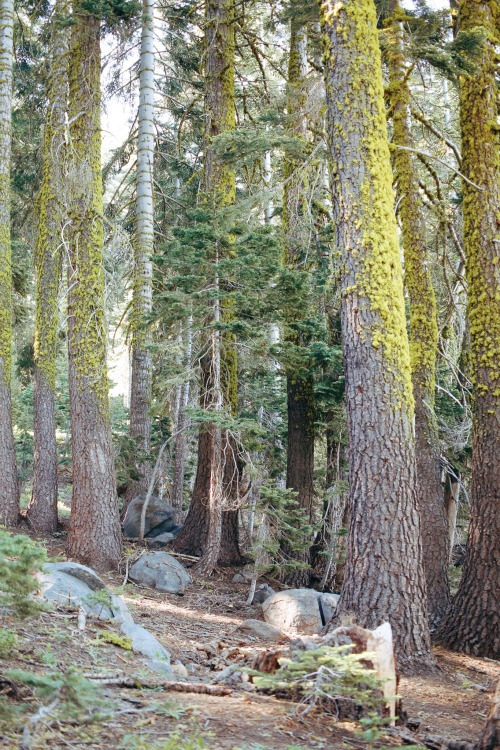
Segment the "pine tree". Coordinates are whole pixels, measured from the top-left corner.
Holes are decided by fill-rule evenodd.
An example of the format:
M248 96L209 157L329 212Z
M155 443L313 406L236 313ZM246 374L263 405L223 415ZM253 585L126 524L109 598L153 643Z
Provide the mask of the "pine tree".
M311 367L305 361L302 367L293 366L286 369L288 433L286 487L297 492L297 504L303 509L308 520L312 522L314 491L314 449L315 431L314 378ZM285 158L282 217L285 272L303 274L309 243L305 208L307 184L307 169L300 159L288 154ZM296 138L306 144L307 129L306 116L307 90L307 32L296 3L292 3L290 29L290 48L288 64L286 132L292 138ZM287 326L286 343L299 351L310 342L303 321L299 320L300 311L285 301L284 315ZM291 586L308 586L310 574L306 566L288 572L285 579ZM300 562L307 564L310 556L306 550L301 556ZM303 294L309 293L306 287Z
M36 279L36 323L34 353L35 364L34 417L34 456L32 497L28 511L28 519L35 530L47 533L54 532L58 523L57 505L58 483L57 471L58 461L55 415L56 364L58 323L58 296L62 262L62 236L64 213L64 200L63 196L64 174L62 167L65 160L66 117L68 102L68 54L69 28L60 22L69 12L67 0L57 0L52 23L50 68L47 89L47 110L44 134L42 176L42 182L38 203L38 226L35 263Z
M152 380L152 362L149 347L151 337L148 332L152 303L152 257L154 249L154 225L153 176L155 141L154 108L155 75L154 70L154 0L143 0L142 32L141 39L138 126L135 229L134 247L133 302L131 325L132 333L132 370L130 404L130 436L136 439L140 452L148 456L151 444L151 422L150 415ZM151 467L148 459L137 467L142 476L139 480L131 481L126 493L125 501L146 493L150 477Z
M13 0L0 0L0 477L0 518L2 525L15 526L18 520L19 510L19 492L12 422L11 391L12 345L12 277L10 221L10 190L11 128L13 44L13 28L14 6Z
M415 413L416 478L420 511L424 564L426 574L430 623L435 626L446 610L450 601L448 579L449 545L448 522L441 479L440 451L435 413L435 382L438 345L437 307L430 271L422 203L412 148L413 144L410 115L410 93L405 55L402 20L404 16L400 9L398 0L391 0L391 16L387 60L389 71L389 94L393 128L393 159L397 188L404 254L405 280L410 302L410 353Z
M500 297L498 227L498 207L500 203L500 162L497 117L497 67L496 46L499 40L495 14L496 4L482 0L459 0L458 28L460 33L483 29L483 44L473 72L460 80L460 114L462 143L463 195L464 238L468 287L468 315L470 326L470 364L473 390L472 465L471 488L471 515L463 574L457 594L439 632L440 639L453 649L496 659L500 654L500 616L498 604L498 583L500 579L500 472L498 462L500 451L500 324L499 303Z
M337 250L342 254L341 311L350 458L350 525L344 581L338 611L354 613L362 626L373 627L388 619L393 627L399 667L408 671L432 664L415 479L415 461L412 429L413 413L410 362L404 307L402 275L392 190L392 177L386 127L377 20L373 0L350 0L346 2L323 1L320 7L323 30L329 148L333 179L333 220Z
M210 315L208 340L204 341L201 359L200 407L206 411L214 413L214 421L201 426L198 441L198 457L197 470L191 505L182 531L174 544L175 549L203 555L198 566L201 573L210 574L218 560L227 564L240 562L238 523L238 510L227 507L237 488L237 478L240 470L237 463L237 448L232 437L220 424L222 413L237 416L237 365L235 336L228 331L221 333L221 327L228 324L233 317L232 303L224 294L224 278L221 274L220 265L231 251L231 238L227 237L210 249L210 259L214 275L212 281L215 297ZM223 163L214 148L213 138L235 128L234 63L235 33L233 0L211 0L206 7L204 84L205 88L205 110L204 199L208 208L218 216L235 201L235 175L233 167Z
M100 43L100 17L87 11L83 0L77 0L73 8L74 20L70 41L69 102L70 141L69 146L68 185L71 192L68 282L68 341L73 470L73 487L70 530L67 548L69 555L100 570L116 568L121 554L121 540L110 422L106 354L106 329L104 313L104 272L102 262L103 237L100 118L100 78L101 66Z

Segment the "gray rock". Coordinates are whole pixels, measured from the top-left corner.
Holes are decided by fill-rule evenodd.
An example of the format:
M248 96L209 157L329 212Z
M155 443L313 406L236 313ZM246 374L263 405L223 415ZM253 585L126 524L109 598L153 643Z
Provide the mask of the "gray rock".
M172 679L173 673L170 664L165 661L161 659L144 659L143 662L150 670L167 678Z
M323 624L329 623L333 618L335 614L340 595L333 593L320 593L319 596L320 606L323 616Z
M152 552L140 557L132 566L129 571L129 576L131 580L162 592L181 594L189 583L191 583L191 578L183 566L173 557L165 552Z
M264 641L280 642L287 640L287 636L276 627L268 623L253 619L247 619L238 626L237 630L245 634Z
M93 594L95 600L95 591L85 582L63 571L56 569L46 570L54 564L48 564L45 569L38 577L43 598L58 604L77 608L82 607L86 613L95 616L99 619L112 619L113 615L110 607L104 603L93 601Z
M323 625L319 605L319 592L311 589L291 589L276 593L263 602L262 609L266 622L276 627L288 635L311 635L319 633Z
M262 584L257 587L257 590L254 595L252 603L254 604L257 603L261 604L269 598L276 593L268 584Z
M150 534L157 536L165 532L171 532L178 529L175 520L175 513L173 508L166 501L154 496L150 500L146 513L145 526L144 532L146 537ZM145 498L143 497L137 497L129 503L123 523L123 529L125 537L130 538L137 538L139 534L141 513Z
M176 535L170 532L165 532L161 534L152 538L148 537L149 540L148 545L151 548L158 548L166 546L174 539Z
M236 573L233 577L232 580L233 582L238 583L247 583L247 579L240 573Z
M75 562L66 561L67 562L47 563L44 567L45 571L51 572L55 571L59 571L75 578L85 583L93 591L97 591L101 589L105 589L106 585L93 569Z
M132 616L127 606L120 597L113 595L111 598L111 604L112 612L116 622L119 626L122 633L127 637L131 639L133 651L147 657L150 660L163 664L163 670L167 669L170 673L170 655L166 648L150 633L144 628L135 624Z

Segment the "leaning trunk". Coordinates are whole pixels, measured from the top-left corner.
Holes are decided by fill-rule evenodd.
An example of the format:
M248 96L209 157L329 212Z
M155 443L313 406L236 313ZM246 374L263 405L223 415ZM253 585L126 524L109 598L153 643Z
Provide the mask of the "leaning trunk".
M57 529L58 455L56 437L55 402L57 343L58 325L58 297L62 260L62 231L64 215L64 205L61 199L64 177L61 167L64 163L65 149L66 116L68 101L68 50L69 30L54 23L52 38L52 57L49 76L47 113L45 126L41 192L38 201L38 230L35 256L36 278L35 382L34 397L34 457L32 498L27 513L30 524L37 532L50 533ZM68 15L67 0L59 0L54 13L59 16Z
M432 663L415 478L415 460L412 430L413 410L409 348L406 327L401 264L394 207L376 14L373 0L324 0L321 4L324 41L329 146L333 177L333 220L337 248L342 255L341 314L345 370L350 466L350 525L345 573L339 604L339 614L353 613L363 627L373 628L388 619L393 628L397 658L402 670L420 669Z
M449 544L448 524L441 479L440 452L436 419L434 411L435 397L435 378L438 343L437 308L430 272L421 199L413 156L409 150L413 145L410 118L410 93L404 57L403 33L398 0L392 0L392 22L389 30L390 43L387 55L389 70L389 91L392 111L394 152L393 157L398 194L405 268L405 280L410 302L410 353L415 411L416 478L420 513L425 573L427 584L429 617L431 626L435 626L448 609L450 599L448 579Z
M473 385L473 404L471 498L471 515L462 580L448 615L440 628L439 638L452 649L485 657L496 658L500 657L500 612L498 604L498 583L500 579L500 466L498 460L500 453L500 292L498 234L498 208L500 204L500 162L497 120L497 69L496 46L498 42L493 7L485 0L461 0L459 7L459 29L464 32L482 26L486 31L480 58L477 62L474 73L462 79L460 85L460 111L462 142L462 171L469 182L463 181L464 239L468 288L468 314L470 325L470 368Z
M70 211L68 321L69 374L73 469L73 490L68 555L101 571L118 566L121 554L121 541L109 411L104 294L101 158L100 113L100 19L90 15L77 3L74 8L75 22L71 33L69 79L70 162L68 168L72 191Z
M0 0L0 478L0 522L7 526L16 526L19 515L19 491L12 422L11 393L12 341L12 280L10 222L10 175L13 38L13 27L14 5L13 0Z

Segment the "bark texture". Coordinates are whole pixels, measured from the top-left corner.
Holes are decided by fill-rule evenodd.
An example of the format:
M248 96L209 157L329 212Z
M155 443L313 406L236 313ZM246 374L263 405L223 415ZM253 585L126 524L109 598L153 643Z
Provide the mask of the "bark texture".
M227 473L233 477L238 473L237 454L233 449L230 436L214 423L203 427L199 433L197 471L191 504L184 527L174 543L174 549L203 555L197 567L200 573L210 574L217 561L238 563L242 561L239 545L238 515L234 508L238 498L234 494L234 482L227 482ZM233 204L235 197L235 170L225 164L218 158L212 145L213 137L235 128L234 75L235 29L234 24L234 0L208 0L206 7L205 58L205 144L204 183L205 201L216 213ZM220 415L223 410L234 416L237 411L237 362L235 337L228 333L220 334L218 327L221 322L229 322L233 316L231 301L216 299L209 323L211 329L206 347L206 353L201 359L202 379L200 391L200 404L202 408ZM217 292L224 292L224 280L219 277L218 263L228 251L227 247L217 246L212 249L210 258L214 266L214 287Z
M73 469L73 489L70 530L67 547L68 555L99 570L116 568L121 556L121 539L110 423L106 355L106 333L104 309L104 275L102 261L103 228L102 221L101 143L100 124L100 19L85 12L77 1L74 7L75 23L72 28L70 48L69 86L70 160L68 168L71 188L69 262L68 325L69 373Z
M460 81L460 110L462 145L462 168L464 175L482 189L463 182L464 239L468 288L468 314L470 325L470 368L473 385L473 405L471 499L471 515L462 580L450 610L440 629L439 638L453 649L480 656L498 658L500 654L500 617L499 598L500 562L500 473L498 458L500 451L500 256L498 241L498 208L500 204L500 162L497 120L497 99L495 46L499 41L495 25L494 4L485 0L460 0L458 22L460 31L483 27L486 32L480 60L476 61L475 72Z
M68 54L69 28L54 24L52 34L52 51L47 93L47 111L44 134L42 177L42 183L38 203L38 226L35 261L36 273L36 323L34 352L35 359L34 420L34 457L32 497L27 513L30 524L37 532L50 533L56 530L58 522L57 505L58 481L58 454L56 438L55 403L57 342L58 326L58 298L62 261L62 230L65 207L61 198L64 181L63 169L65 154L66 117L68 102ZM68 5L67 0L59 0L54 11L56 17L68 15Z
M434 411L435 397L435 377L438 346L438 333L436 300L429 269L425 227L417 174L412 153L406 149L413 147L410 112L410 96L404 50L402 16L398 0L391 0L392 19L390 24L387 57L389 71L389 91L392 113L394 150L393 159L397 188L404 254L405 280L410 302L410 353L415 411L416 478L420 513L424 563L427 585L430 625L435 627L448 608L450 600L448 577L449 547L448 523L441 480L440 452L436 419Z
M392 189L392 179L385 116L381 65L374 0L324 0L320 7L323 28L329 145L333 179L333 216L336 244L342 255L342 298L341 313L346 383L346 399L350 456L350 525L345 573L339 604L340 614L353 613L363 627L374 628L387 619L393 627L396 655L401 669L408 672L432 665L416 488L414 445L412 432L413 404L409 350L404 307L402 274Z
M13 0L0 0L0 478L0 522L7 526L16 526L19 516L19 491L12 422L11 393L12 343L12 279L10 225L10 177L13 40L13 27L14 5Z
M151 446L151 421L150 417L152 378L152 361L149 346L151 337L148 331L148 319L152 305L152 257L154 250L154 223L153 174L155 139L154 110L154 0L143 0L142 32L141 37L137 153L136 200L136 222L134 244L133 304L131 321L132 339L132 367L130 409L130 435L137 440L138 450L148 456ZM142 476L138 480L130 482L125 497L125 502L147 492L151 473L151 462L145 458L137 467Z
M300 367L286 367L288 430L286 488L295 490L299 507L303 510L308 521L312 521L313 497L315 417L313 375L307 372L307 364L303 363ZM282 218L284 249L284 266L289 271L303 272L309 243L304 218L304 205L306 198L306 179L303 162L295 158L286 156L284 166L284 179ZM298 8L292 8L287 91L287 115L286 128L289 136L305 140L307 135L305 110L307 97L306 83L307 71L307 38L305 26L301 23ZM286 326L285 341L298 350L307 345L307 338L301 330L300 309L285 309ZM283 576L285 582L294 587L308 586L310 579L309 567L291 570ZM288 549L285 542L282 550L289 558L310 566L310 550L300 553Z

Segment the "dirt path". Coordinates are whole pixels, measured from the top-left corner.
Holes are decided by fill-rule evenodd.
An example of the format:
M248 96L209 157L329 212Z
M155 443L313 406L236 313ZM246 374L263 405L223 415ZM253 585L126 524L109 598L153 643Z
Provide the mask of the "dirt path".
M206 695L167 693L155 690L108 687L105 693L114 702L113 715L103 721L86 725L55 723L37 727L28 750L67 748L89 748L93 750L202 750L206 748L226 750L257 750L367 747L355 734L360 727L350 722L337 723L331 716L313 714L304 719L296 714L294 704L271 697L236 690L230 696L216 697ZM136 622L151 631L170 651L173 664L177 659L187 668L190 679L208 683L233 660L241 658L241 651L265 649L263 645L237 631L238 624L249 617L260 618L260 607L246 606L247 585L232 583L232 571L218 573L208 580L196 580L183 597L158 593L129 583L119 592L131 609ZM500 676L500 665L496 662L459 655L437 648L438 672L431 677L402 678L399 690L406 711L419 731L448 738L474 741L482 728L495 682ZM71 664L88 674L119 673L132 675L146 682L158 680L135 654L106 642L102 632L111 626L89 621L85 632L77 631L76 612L54 611L18 626L20 641L18 657L9 665L40 674L47 671L66 670ZM0 738L0 747L10 750L20 747L20 727L10 727ZM36 701L28 690L21 696L10 695L8 685L0 689L12 701ZM116 575L106 577L110 587L120 587L123 579ZM383 744L396 744L386 739Z

